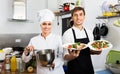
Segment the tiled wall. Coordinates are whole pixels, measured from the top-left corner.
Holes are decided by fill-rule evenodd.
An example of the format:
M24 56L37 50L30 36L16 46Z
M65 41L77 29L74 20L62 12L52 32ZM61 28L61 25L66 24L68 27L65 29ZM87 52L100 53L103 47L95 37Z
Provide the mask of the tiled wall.
M0 49L7 47L23 47L27 46L27 45L29 42L30 38L32 38L34 36L39 35L35 33L36 34L0 34Z

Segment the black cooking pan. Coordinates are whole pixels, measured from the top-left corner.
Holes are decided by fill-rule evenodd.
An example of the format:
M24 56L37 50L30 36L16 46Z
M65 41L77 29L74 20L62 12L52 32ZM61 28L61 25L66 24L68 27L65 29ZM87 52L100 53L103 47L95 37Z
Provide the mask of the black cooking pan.
M98 25L97 23L93 30L94 41L95 40L100 40L100 24Z
M100 28L100 35L102 36L106 36L108 33L108 28L104 22Z

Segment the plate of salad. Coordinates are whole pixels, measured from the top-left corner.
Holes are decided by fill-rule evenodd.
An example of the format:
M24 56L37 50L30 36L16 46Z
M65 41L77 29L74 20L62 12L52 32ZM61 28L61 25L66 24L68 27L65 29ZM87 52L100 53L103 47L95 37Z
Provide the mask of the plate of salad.
M105 40L96 40L88 43L88 47L92 50L99 51L107 49L111 49L113 46L109 41Z
M84 49L88 46L86 44L79 42L77 43L68 43L63 45L63 48L67 49L78 50Z

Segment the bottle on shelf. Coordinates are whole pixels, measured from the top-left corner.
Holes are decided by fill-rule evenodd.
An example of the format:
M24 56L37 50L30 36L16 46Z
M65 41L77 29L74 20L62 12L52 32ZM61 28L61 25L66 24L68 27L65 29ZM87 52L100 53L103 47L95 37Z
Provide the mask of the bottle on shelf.
M10 70L10 59L11 55L7 54L6 53L5 60L5 68L6 72L9 72Z
M19 70L20 72L24 72L25 70L25 61L24 63L20 57L19 64Z
M4 68L4 64L5 54L3 50L0 50L0 73L1 74L1 72L2 72Z
M10 67L11 71L13 72L17 71L17 62L16 57L17 56L13 55L10 61L11 62Z
M77 0L75 6L76 4L76 7L80 6L80 0Z
M16 58L17 64L17 70L19 73L20 67L20 62L21 58L19 54L16 54Z

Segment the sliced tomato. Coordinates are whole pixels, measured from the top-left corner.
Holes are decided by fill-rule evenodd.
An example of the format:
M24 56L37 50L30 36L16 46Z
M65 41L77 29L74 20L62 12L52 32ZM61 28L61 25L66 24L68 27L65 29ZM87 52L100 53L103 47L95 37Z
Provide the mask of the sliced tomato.
M67 49L68 47L68 49L72 48L72 45L68 45Z

